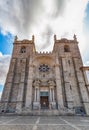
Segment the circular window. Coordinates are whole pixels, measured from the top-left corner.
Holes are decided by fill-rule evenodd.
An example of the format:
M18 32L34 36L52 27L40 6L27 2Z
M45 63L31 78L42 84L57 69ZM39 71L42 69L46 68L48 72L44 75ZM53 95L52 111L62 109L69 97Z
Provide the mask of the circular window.
M39 69L41 72L45 72L49 71L49 69L48 65L42 64L44 65L40 65Z

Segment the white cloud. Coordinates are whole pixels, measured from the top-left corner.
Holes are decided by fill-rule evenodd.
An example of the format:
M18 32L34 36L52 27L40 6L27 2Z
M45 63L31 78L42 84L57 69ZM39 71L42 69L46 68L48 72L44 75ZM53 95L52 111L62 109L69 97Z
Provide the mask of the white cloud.
M85 65L88 66L89 66L89 61L86 61Z
M56 34L58 37L59 38L63 37L72 38L75 32L76 35L77 33L78 40L80 44L79 44L82 54L82 56L87 47L88 43L87 41L88 37L84 31L84 20L86 13L85 15L85 10L88 3L88 0L18 0L0 0L0 25L3 30L3 32L8 31L15 35L19 35L17 36L21 39L26 38L31 38L29 37L33 34L35 34L36 38L36 44L38 51L40 47L42 49L48 48L49 49L53 47L51 46L50 45L50 39L52 38L53 34Z
M1 51L0 54L0 84L2 84L2 86L5 82L6 77L8 70L11 56L9 55L2 55Z

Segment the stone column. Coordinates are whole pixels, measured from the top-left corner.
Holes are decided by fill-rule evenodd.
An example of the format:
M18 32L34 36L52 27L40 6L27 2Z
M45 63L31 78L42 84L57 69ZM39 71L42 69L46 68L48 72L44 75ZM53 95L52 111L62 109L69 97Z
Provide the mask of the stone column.
M39 103L40 99L40 91L38 86L37 93L37 100Z
M40 81L39 80L35 80L35 83L34 81L33 85L35 89L34 95L33 108L34 109L39 109L40 107L40 99L39 86Z
M49 93L50 93L49 97L50 95L49 99L50 97L49 103L50 109L53 108L51 109L56 109L56 103L54 99L54 92L55 82L51 80L49 80L48 84L49 82Z
M63 108L64 108L63 97L62 87L61 80L60 70L59 65L58 59L56 59L56 63L54 67L55 67L55 73L56 79L56 83L57 97L58 109Z
M48 101L52 102L52 98L51 87L50 87L49 91L50 95L49 93L49 98L50 100Z
M54 95L55 97L54 92L54 87L53 89L53 103L55 100L55 98Z
M26 60L27 59L23 59L22 61L22 65L21 68L22 66L21 71L21 75L19 87L17 99L16 110L17 112L21 112L23 103L23 100L24 88L25 74Z
M27 87L26 96L26 100L25 107L31 109L32 109L32 89L33 75L33 68L34 66L30 63L29 62L29 67L28 78Z
M36 86L35 88L34 97L34 102L39 102L40 101L39 98L40 97L39 92L39 87Z
M34 90L34 101L36 101L36 87Z

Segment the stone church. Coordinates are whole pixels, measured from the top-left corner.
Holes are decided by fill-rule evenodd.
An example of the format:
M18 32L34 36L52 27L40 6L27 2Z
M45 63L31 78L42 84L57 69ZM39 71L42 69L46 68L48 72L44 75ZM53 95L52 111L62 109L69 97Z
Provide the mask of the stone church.
M15 38L13 45L14 45L13 50L12 56L9 69L6 80L0 104L0 112L3 113L21 113L19 114L27 113L34 114L32 115L39 114L52 114L56 115L75 114L79 114L84 113L89 116L89 85L87 80L86 71L87 70L89 70L89 67L84 67L83 64L80 53L77 39L75 34L72 40L70 40L63 38L58 40L54 34L54 46L52 52L40 52L40 53L36 51L34 40L34 36L32 36L32 40L18 40L17 35Z

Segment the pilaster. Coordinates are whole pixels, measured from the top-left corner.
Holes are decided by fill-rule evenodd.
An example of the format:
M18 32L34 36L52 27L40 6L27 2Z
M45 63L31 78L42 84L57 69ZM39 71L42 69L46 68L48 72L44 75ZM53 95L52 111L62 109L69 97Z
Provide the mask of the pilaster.
M34 88L34 98L33 105L33 109L40 109L40 92L39 87L40 81L39 80L35 80L33 84Z
M61 80L60 70L59 65L58 59L56 57L56 63L54 67L55 67L55 70L56 82L57 95L58 109L63 108L64 108L63 97L62 87Z
M34 67L30 62L29 60L29 67L28 78L27 85L26 96L26 100L25 107L28 108L32 109L32 90L33 76L33 67Z
M49 80L48 85L49 83L49 103L50 109L56 109L56 104L54 92L54 89L56 85L54 81L53 80Z
M22 66L21 71L21 76L19 86L18 94L17 99L16 110L17 112L21 112L23 104L23 99L24 93L24 89L25 75L25 71L26 63L26 59L24 59L22 60L22 64L21 68Z

